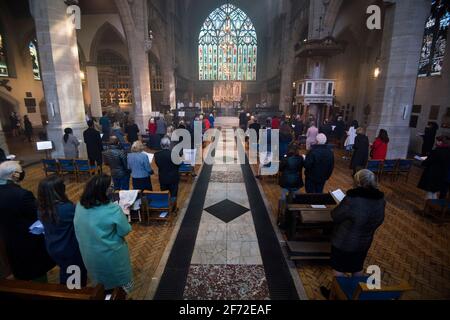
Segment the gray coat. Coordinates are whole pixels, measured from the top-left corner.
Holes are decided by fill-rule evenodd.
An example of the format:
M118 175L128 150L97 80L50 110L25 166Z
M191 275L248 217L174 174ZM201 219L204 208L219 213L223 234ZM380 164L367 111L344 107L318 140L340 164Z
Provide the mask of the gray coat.
M77 159L79 158L79 154L78 147L80 144L79 140L74 136L75 135L70 134L66 143L63 139L63 142L65 158L68 159Z
M341 250L348 252L360 252L367 251L370 247L376 230L384 222L385 204L384 193L376 189L370 189L358 188L349 191L343 201L331 213L334 224L334 231L332 237L332 245Z

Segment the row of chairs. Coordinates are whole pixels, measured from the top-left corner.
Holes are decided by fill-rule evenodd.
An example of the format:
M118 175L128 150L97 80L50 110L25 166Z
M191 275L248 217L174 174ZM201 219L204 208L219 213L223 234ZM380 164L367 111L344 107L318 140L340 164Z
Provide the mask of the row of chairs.
M406 177L406 181L408 181L409 175L413 165L414 160L410 159L397 159L393 160L369 160L366 168L376 174L379 180L384 176L390 176L393 181L398 179L402 176Z
M42 162L44 171L46 176L49 174L55 174L63 176L66 174L74 174L78 183L81 174L95 175L98 171L97 165L91 165L89 160L77 159L43 159Z

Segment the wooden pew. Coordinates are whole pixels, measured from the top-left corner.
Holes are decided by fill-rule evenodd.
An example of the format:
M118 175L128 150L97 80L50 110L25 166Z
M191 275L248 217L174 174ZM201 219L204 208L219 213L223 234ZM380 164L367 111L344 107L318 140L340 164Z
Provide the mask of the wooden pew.
M98 285L95 287L88 287L77 290L69 290L66 286L57 284L38 283L29 281L0 279L0 299L39 300L125 300L126 296L125 292L121 288L117 288L109 295L106 294L103 285Z

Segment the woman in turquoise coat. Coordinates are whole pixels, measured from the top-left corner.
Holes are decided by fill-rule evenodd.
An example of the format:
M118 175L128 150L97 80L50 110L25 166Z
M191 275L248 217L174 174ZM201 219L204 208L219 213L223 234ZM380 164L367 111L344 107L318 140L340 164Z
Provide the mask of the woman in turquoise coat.
M76 208L74 222L75 230L83 260L88 271L89 278L96 284L99 283L104 285L105 290L110 290L121 286L128 294L131 290L132 286L132 272L128 246L124 237L131 231L131 227L126 217L119 206L111 202L108 196L111 191L111 177L106 175L100 175L92 178L87 184L80 201Z

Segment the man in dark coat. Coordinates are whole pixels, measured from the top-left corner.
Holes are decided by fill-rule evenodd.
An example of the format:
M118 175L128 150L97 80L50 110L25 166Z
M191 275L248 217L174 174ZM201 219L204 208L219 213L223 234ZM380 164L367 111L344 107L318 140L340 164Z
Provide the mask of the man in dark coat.
M119 145L119 141L117 137L113 136L111 138L111 144L107 151L106 150L103 154L105 164L110 167L110 170L115 190L129 190L130 174L129 169L128 171L127 155L124 150L120 149Z
M245 111L244 111L239 114L239 126L242 130L246 131L247 129L248 123L248 119L247 115Z
M314 194L322 194L326 182L331 176L334 169L334 155L332 150L326 144L327 140L325 134L319 134L316 139L318 144L312 146L311 150L306 157L304 165L305 169L306 187L306 192Z
M12 161L7 161L0 164L0 238L5 247L8 263L14 277L21 280L31 280L40 279L44 280L48 271L52 269L55 264L47 253L44 236L32 234L28 228L37 221L37 205L36 200L32 193L20 187L17 183L24 179L24 172L18 162Z
M139 133L139 129L137 125L133 122L135 121L130 120L125 129L125 133L127 134L127 138L129 143L132 144L136 141L139 140L138 133Z
M84 141L86 144L87 149L88 157L92 165L97 164L101 168L103 160L102 159L102 154L103 148L102 139L99 132L94 128L94 123L92 120L88 122L88 129L83 132Z
M327 118L320 127L319 129L319 133L324 133L327 138L328 141L330 141L331 137L333 132L332 127Z
M364 128L358 128L356 132L357 134L353 148L353 153L350 166L353 170L353 175L358 171L365 168L367 164L369 156L369 141L368 137L364 133Z
M428 156L429 154L432 150L435 143L436 136L438 128L438 125L434 122L430 122L425 129L425 131L423 135L420 136L423 138L422 151L422 156Z
M423 161L422 166L425 167L421 178L418 186L419 188L428 192L427 198L437 198L436 193L442 191L445 187L448 182L448 178L450 159L450 148L447 139L444 137L437 138L436 147L430 154L427 159Z
M343 145L343 140L345 132L345 123L342 116L339 116L335 124L334 135L337 141L337 144L339 147Z
M280 181L280 187L283 188L282 193L282 199L284 200L287 194L291 192L295 192L302 188L304 185L302 177L302 172L304 163L304 159L299 153L299 147L296 145L291 145L287 153L287 156L282 158L280 164L280 169L281 174Z
M176 198L178 193L179 175L179 165L177 165L172 162L170 149L171 145L171 140L166 135L161 141L161 145L162 151L157 152L154 157L155 158L155 162L158 168L158 173L160 185L160 189L163 191L169 191L172 198Z
M304 129L304 125L302 120L301 119L300 115L297 115L292 124L293 125L293 129L295 134L295 139L298 140L299 138L303 133Z

